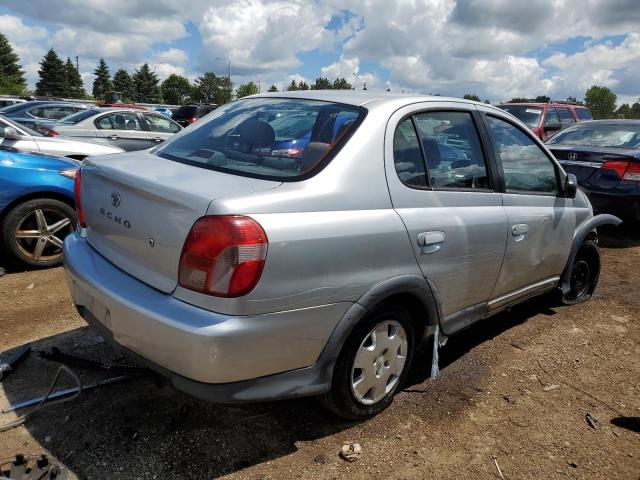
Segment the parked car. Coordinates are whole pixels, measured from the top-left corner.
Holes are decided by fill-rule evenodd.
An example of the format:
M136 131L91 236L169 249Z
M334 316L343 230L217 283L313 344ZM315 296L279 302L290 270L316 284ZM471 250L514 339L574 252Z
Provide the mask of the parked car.
M58 101L31 101L3 107L0 111L0 114L13 120L33 130L38 131L38 125L62 119L68 116L81 111L87 110L89 106L84 104Z
M172 112L169 108L161 107L156 107L153 111L161 114L168 118L172 118Z
M636 223L640 221L640 120L599 120L581 123L558 133L547 141L548 147L567 171L576 175L579 185L585 189L596 212L613 213L629 223Z
M566 102L553 102L551 103L510 103L498 105L498 107L512 114L528 126L540 139L545 140L560 130L579 122L590 120L593 118L588 108L580 105Z
M85 139L96 138L116 147L129 151L148 149L159 144L181 130L183 128L175 122L158 113L134 109L108 108L93 108L68 117L61 122L50 125L47 134L51 136L58 135Z
M7 256L9 261L23 267L41 268L59 265L62 259L62 243L66 235L74 230L76 222L74 207L74 177L81 163L75 160L33 153L23 153L0 147L0 240L2 256Z
M12 97L6 97L0 96L0 108L1 108L12 105L26 102L26 100Z
M309 91L252 96L227 105L161 146L149 151L86 159L75 181L80 229L64 241L65 268L74 301L81 315L107 338L169 378L178 389L207 400L230 402L321 395L325 405L347 419L363 419L385 409L402 385L418 345L439 327L447 336L533 296L556 289L565 305L586 301L596 287L600 263L594 227L619 220L609 215L593 217L589 201L541 142L523 124L499 108L454 99L367 92ZM262 118L297 116L303 111L314 117L308 143L299 159L271 155L277 137L273 127ZM336 132L335 121L350 116L356 120Z
M178 108L172 115L172 119L184 127L188 126L212 111L216 109L219 105L211 104L195 104L193 105L185 105Z
M34 131L0 115L0 147L8 147L27 152L38 152L51 155L63 156L80 160L88 156L110 154L123 152L124 150L113 146L87 141L82 141L69 138L55 137L46 137L41 133Z

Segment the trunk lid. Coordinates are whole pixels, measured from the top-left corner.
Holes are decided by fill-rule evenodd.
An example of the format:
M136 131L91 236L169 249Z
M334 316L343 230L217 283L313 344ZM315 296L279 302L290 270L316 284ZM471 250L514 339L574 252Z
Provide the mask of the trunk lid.
M94 157L85 161L82 171L82 204L87 224L87 238L92 247L122 270L155 288L167 293L172 292L177 285L179 261L184 242L191 228L197 219L206 214L209 204L217 198L260 191L277 187L280 182L249 178L196 167L162 158L145 151L126 153L108 157Z
M637 162L638 150L605 147L548 145L546 145L567 172L576 175L579 184L584 187L595 186L602 189L611 189L617 186L621 179L614 171L601 168L606 161L616 161Z

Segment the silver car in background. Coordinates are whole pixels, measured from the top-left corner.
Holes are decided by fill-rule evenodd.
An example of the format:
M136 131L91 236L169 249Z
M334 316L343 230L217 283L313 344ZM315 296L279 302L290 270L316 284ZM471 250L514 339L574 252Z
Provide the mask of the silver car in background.
M151 148L168 139L183 128L162 114L141 109L128 109L108 107L102 108L93 108L67 117L57 123L48 126L50 135L59 135L87 139L96 139L127 151L141 150Z
M50 155L61 156L81 160L88 156L113 154L125 151L116 147L95 142L78 140L72 138L52 137L47 137L40 133L32 130L10 119L3 117L0 113L0 147L10 148L14 148L20 151L31 152L37 152Z
M620 222L614 216L594 216L588 200L540 141L517 118L489 105L457 99L364 92L311 91L252 96L223 106L160 147L147 151L86 160L75 180L80 227L64 244L65 267L72 296L81 315L107 338L170 379L174 386L197 397L225 403L319 395L330 409L347 419L367 418L386 408L402 385L419 345L434 333L449 335L533 296L556 290L562 304L587 301L596 286L600 265L595 226Z

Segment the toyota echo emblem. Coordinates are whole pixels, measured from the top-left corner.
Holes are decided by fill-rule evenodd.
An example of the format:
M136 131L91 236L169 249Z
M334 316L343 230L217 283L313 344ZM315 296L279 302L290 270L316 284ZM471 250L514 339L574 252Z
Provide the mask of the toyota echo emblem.
M118 207L121 203L121 197L119 193L117 192L113 192L111 195L111 202L113 206L114 207Z

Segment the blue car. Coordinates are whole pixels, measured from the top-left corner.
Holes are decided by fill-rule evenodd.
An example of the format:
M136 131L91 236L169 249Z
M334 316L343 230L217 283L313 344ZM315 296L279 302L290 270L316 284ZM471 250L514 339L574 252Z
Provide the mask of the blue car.
M170 109L163 107L157 107L153 110L167 117L168 118L172 118L172 113Z
M29 153L21 153L14 149L0 147L0 250L7 261L21 267L42 268L59 265L62 260L62 243L66 235L75 230L76 218L74 206L74 178L81 163L72 159Z

